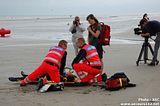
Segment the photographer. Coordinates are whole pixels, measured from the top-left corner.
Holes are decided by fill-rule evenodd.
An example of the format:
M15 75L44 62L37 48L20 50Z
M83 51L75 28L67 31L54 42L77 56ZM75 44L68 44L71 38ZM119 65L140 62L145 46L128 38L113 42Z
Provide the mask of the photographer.
M78 47L76 45L76 39L79 38L83 38L83 36L82 35L85 30L85 29L82 23L80 23L80 19L77 15L74 20L72 25L69 30L72 34L72 41L75 51L76 56L78 53Z
M154 52L152 62L149 64L147 65L152 66L158 65L159 61L157 59L158 51L160 44L160 22L158 21L153 20L155 21L147 21L146 19L142 19L140 22L139 26L141 26L142 31L141 36L143 37L156 36L154 48Z

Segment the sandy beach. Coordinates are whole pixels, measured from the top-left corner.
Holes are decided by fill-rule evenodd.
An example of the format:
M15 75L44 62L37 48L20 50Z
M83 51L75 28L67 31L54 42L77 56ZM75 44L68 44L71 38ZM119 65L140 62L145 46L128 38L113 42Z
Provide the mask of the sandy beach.
M40 64L44 57L46 52L53 42L51 41L34 41L35 44L41 43L42 45L33 45L31 46L27 45L33 43L33 41L29 41L19 42L13 40L7 39L1 39L1 44L0 57L1 61L0 65L1 69L0 80L0 100L1 106L48 106L52 105L57 106L112 106L120 106L120 103L127 102L131 103L138 102L138 98L159 98L160 93L159 84L160 76L159 78L160 70L160 65L154 67L150 67L144 64L140 64L137 68L136 62L139 52L141 48L141 44L127 44L129 45L114 44L109 47L104 47L106 52L104 55L104 66L105 64L104 71L110 76L117 72L125 72L128 76L132 82L137 84L137 87L124 89L117 91L112 92L106 91L97 87L65 87L64 91L60 92L55 92L39 93L35 91L35 85L29 85L26 87L19 87L18 83L9 82L7 78L10 76L18 76L21 70L25 71L27 74L33 70ZM73 47L70 45L68 49L67 66L71 66L70 65L74 56ZM15 41L17 46L12 45ZM49 45L43 45L49 43Z
M111 42L111 46L104 47L105 52L104 57L104 72L106 72L109 77L116 72L125 72L128 77L130 78L131 82L137 84L137 87L123 89L116 91L107 91L98 87L89 86L83 87L65 87L64 91L56 92L38 93L40 92L35 91L35 85L28 85L25 87L20 87L18 83L9 82L8 77L13 76L19 76L22 70L28 73L32 72L38 65L40 65L45 56L47 52L49 47L57 44L57 40L22 39L22 40L10 38L0 38L0 98L0 105L3 106L119 106L123 103L153 103L153 101L142 101L138 98L148 99L159 98L155 103L160 103L160 76L159 78L160 72L160 64L154 67L150 67L142 62L136 67L136 63L143 41L137 41L139 43L135 43L136 41L131 41L128 43L123 43L119 41L118 43ZM143 40L140 36L135 36L131 30L123 33L119 33L112 36L120 38L124 38L129 39L131 38ZM72 67L70 65L74 57L74 51L70 42L67 51L68 51L67 62L66 66ZM158 55L158 59L160 60L160 55ZM151 56L149 53L149 59ZM154 46L154 43L151 44Z

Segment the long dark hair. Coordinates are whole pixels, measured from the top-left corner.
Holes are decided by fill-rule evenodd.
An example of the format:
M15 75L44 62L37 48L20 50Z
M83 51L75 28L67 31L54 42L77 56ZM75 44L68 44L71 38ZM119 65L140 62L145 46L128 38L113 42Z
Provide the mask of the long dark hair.
M94 25L90 25L91 29L95 32L96 31L99 24L99 22L97 18L92 14L89 14L86 19L87 20L92 19L96 22L95 23Z
M143 16L143 19L149 15L147 14L146 12Z
M146 12L143 16L143 20L144 18L147 22L149 19L148 14Z
M89 14L86 19L87 21L89 18L92 19L98 24L99 22L96 17L92 14Z

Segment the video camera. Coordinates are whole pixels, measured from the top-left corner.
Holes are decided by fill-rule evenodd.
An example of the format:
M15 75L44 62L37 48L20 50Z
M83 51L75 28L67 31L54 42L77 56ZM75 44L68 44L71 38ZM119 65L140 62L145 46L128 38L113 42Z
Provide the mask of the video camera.
M137 36L138 35L142 34L142 29L138 27L136 28L134 28L134 32Z

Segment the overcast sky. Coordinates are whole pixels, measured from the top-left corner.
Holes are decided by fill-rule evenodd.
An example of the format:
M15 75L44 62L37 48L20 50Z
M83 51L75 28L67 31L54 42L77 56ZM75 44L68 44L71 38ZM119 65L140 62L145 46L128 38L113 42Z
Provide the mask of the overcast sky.
M126 14L130 13L131 14L148 12L146 13L160 13L160 0L0 0L0 15L2 16L29 15L54 15L86 15L91 13L100 15L102 14L113 15Z

